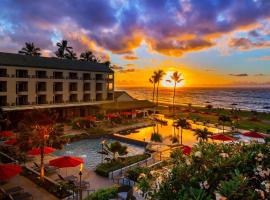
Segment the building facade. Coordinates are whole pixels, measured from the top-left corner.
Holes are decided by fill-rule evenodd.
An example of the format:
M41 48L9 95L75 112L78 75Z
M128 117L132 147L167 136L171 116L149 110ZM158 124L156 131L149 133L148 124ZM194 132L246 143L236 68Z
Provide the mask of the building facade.
M0 105L4 111L11 111L26 110L36 108L67 108L71 109L99 104L106 102L110 102L114 100L114 72L107 65L103 64L86 61L73 60L28 56L0 52Z

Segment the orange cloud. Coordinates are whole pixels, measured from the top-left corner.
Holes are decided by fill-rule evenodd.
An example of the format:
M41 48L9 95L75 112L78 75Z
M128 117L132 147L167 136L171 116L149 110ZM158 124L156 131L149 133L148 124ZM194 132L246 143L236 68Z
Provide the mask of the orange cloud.
M122 56L123 59L128 60L136 60L139 58L137 56L131 55L126 55Z

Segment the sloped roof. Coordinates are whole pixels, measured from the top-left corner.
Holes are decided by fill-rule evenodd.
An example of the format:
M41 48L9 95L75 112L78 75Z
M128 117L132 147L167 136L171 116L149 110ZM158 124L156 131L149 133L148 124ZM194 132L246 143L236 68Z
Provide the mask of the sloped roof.
M135 101L120 102L106 103L98 105L96 106L99 108L104 110L113 111L129 110L136 109L151 108L155 106L153 103L147 100L133 100Z
M0 52L0 65L5 66L11 66L30 67L41 68L50 69L71 70L85 71L102 72L113 73L113 70L109 68L106 64L100 63L96 63L88 61L74 60L67 59L51 58L47 57L31 56L17 54Z
M125 94L132 98L133 100L134 98L125 91L114 91L114 98L116 99L124 94Z

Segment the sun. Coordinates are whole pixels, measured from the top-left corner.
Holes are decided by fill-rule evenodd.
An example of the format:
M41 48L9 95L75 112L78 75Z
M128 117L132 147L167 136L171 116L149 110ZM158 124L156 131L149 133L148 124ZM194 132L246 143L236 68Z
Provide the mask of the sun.
M161 83L163 87L174 87L174 81L171 80L171 76L172 76L174 72L172 71L167 71L164 77L161 82ZM176 87L183 87L185 83L185 80L181 81L181 82L176 84ZM181 78L184 79L183 74Z

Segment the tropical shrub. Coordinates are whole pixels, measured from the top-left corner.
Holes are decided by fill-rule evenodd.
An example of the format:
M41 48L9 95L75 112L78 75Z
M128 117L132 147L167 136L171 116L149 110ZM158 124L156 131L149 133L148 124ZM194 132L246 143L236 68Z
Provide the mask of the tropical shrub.
M116 186L115 186L108 188L104 188L100 189L95 192L91 194L83 200L104 200L113 199L117 197L117 193L118 189Z
M161 172L154 176L145 176L138 185L141 189L142 193L149 199L166 199L170 200L179 199L228 199L232 200L245 199L245 200L266 199L270 199L270 144L265 144L253 143L248 145L240 144L211 144L202 142L195 145L190 156L185 156L178 150L172 153L173 164L171 168Z
M136 167L129 169L126 173L126 177L136 182L140 175L143 174L149 174L150 171L149 168L143 167Z

